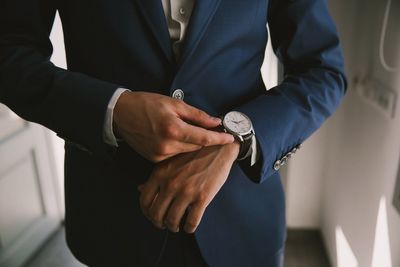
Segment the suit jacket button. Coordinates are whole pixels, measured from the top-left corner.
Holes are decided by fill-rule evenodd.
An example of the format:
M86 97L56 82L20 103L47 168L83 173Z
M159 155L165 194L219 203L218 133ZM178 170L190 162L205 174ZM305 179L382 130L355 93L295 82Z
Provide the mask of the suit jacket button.
M176 99L183 100L184 98L184 94L183 90L179 89L177 89L172 93L172 97Z
M287 164L288 158L289 157L285 156L280 160L281 162L281 166L283 166Z
M280 169L281 165L281 161L279 160L277 160L274 164L274 170L277 171Z

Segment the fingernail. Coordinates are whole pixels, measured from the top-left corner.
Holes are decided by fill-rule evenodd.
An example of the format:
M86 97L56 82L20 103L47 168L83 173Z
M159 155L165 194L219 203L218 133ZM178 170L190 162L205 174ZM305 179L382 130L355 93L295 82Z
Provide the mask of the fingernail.
M216 122L221 123L221 119L216 117L210 117Z

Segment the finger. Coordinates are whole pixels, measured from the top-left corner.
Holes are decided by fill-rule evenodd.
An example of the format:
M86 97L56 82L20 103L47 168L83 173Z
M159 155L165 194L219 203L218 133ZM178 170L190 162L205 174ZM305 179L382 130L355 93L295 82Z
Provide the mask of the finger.
M190 233L194 233L199 225L205 211L206 207L206 205L202 204L195 204L190 207L188 216L187 216L184 228L185 232Z
M196 151L200 150L203 146L198 145L184 142L180 141L171 141L168 145L169 148L167 148L166 153L164 156L167 158L169 158L178 154ZM182 137L179 138L182 139Z
M154 202L150 208L149 212L151 221L152 221L155 226L162 229L165 228L164 222L164 218L168 209L169 206L173 199L173 195L163 192L162 192L158 194L157 198Z
M181 137L180 141L184 142L204 146L222 145L229 144L234 142L234 137L230 134L213 131L205 129L195 126L188 124L182 125Z
M171 232L179 232L179 226L183 216L189 204L188 200L185 198L180 197L182 198L178 198L174 199L170 207L169 208L168 213L165 220L165 224Z
M159 191L159 186L157 182L151 180L151 177L150 180L146 183L142 189L140 197L140 205L143 212L146 217L149 218L149 210Z
M219 118L213 117L201 110L182 102L184 104L182 105L178 105L179 109L177 112L181 119L195 124L204 128L214 128L221 124L221 119Z

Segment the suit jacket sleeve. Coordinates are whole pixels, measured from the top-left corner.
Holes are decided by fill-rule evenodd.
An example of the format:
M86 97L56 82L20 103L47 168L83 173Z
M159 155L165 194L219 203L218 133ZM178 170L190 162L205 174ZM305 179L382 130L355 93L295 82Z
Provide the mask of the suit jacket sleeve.
M321 126L324 121L333 113L339 104L346 90L346 81L343 68L343 60L337 32L334 24L329 14L325 0L271 0L269 5L268 20L274 50L284 67L284 81L276 87L237 108L251 118L261 148L262 162L258 171L249 175L254 182L262 182L275 172L274 163L302 142Z
M0 9L0 102L4 103L24 119L39 123L53 130L60 136L97 155L101 155L107 151L107 146L103 140L103 131L104 119L108 101L119 86L79 73L70 72L55 66L49 61L52 53L52 48L49 38L56 10L54 4L58 1L50 0L3 0Z

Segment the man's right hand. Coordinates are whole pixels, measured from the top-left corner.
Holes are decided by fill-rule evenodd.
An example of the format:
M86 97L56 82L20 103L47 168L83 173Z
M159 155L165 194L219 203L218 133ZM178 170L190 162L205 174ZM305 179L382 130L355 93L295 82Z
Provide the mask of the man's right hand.
M181 153L190 152L198 150L205 146L222 145L234 142L234 137L229 134L216 132L208 129L216 128L220 123L220 119L212 117L203 111L191 106L180 100L159 94L143 92L132 92L126 91L119 98L114 109L113 121L114 123L114 131L128 143L133 149L144 157L154 162L159 162Z

